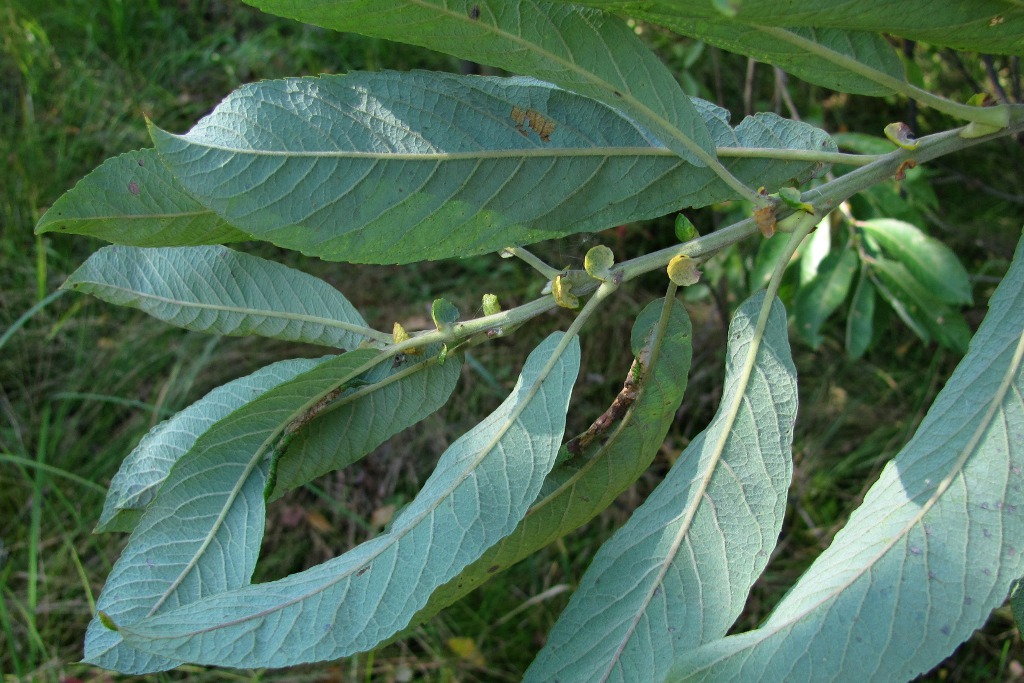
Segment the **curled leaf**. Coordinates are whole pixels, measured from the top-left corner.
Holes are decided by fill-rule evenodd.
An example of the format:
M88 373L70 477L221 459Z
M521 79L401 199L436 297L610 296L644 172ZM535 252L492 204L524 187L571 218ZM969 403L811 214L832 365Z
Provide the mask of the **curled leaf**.
M784 187L779 189L778 196L786 206L797 211L801 211L813 215L815 210L812 205L801 200L801 193L797 188L789 187Z
M553 281L551 287L551 292L557 304L562 307L566 308L575 309L579 307L579 299L575 295L571 293L572 285L563 275L559 275Z
M683 286L689 286L695 284L699 281L701 274L696 261L687 255L676 255L669 263L667 268L668 276L676 285Z
M432 303L431 312L431 316L438 330L442 330L448 328L459 319L460 315L459 311L452 303L445 299L439 298Z
M393 340L396 345L410 339L411 337L401 324L395 321L393 328ZM417 355L421 353L422 349L418 347L412 347L404 351L404 353L412 355Z
M615 262L613 252L607 247L603 245L597 245L589 250L586 255L584 265L586 272L597 280L605 281L611 278L611 274L610 270Z
M912 150L916 149L920 143L915 139L912 129L907 124L900 122L889 123L883 130L887 138L895 144L903 149Z
M483 295L482 300L482 308L485 316L493 315L498 313L502 310L500 304L496 295L488 293Z
M684 214L680 213L676 215L675 224L675 235L680 242L688 242L700 236L694 225Z

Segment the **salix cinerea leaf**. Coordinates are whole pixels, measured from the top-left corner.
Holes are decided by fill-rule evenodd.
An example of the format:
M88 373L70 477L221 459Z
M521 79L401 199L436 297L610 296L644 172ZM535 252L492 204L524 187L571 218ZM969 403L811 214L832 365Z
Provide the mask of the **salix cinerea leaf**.
M259 551L265 520L264 490L270 468L272 452L284 429L325 395L357 379L379 352L369 349L362 349L325 359L311 369L271 389L227 415L205 431L185 454L178 458L133 532L123 553L111 571L95 607L120 629L153 614L187 605L203 597L240 587L249 582ZM109 669L136 674L169 669L181 664L180 660L141 651L123 642L123 631L113 632L96 617L86 633L85 660Z
M661 299L650 303L635 320L631 336L631 347L636 358L620 394L627 392L626 384L633 382L634 397L625 414L607 426L605 432L576 454L570 452L571 443L578 442L578 436L560 449L559 464L547 478L540 493L515 531L489 550L457 576L435 591L427 604L414 618L412 625L418 625L509 567L584 524L605 509L646 470L660 449L685 392L692 353L691 323L684 307L676 300Z
M388 263L468 256L658 216L688 206L702 206L734 197L734 191L709 169L685 163L632 119L596 101L532 79L472 77L420 72L393 72L260 82L240 88L184 136L150 129L162 159L194 196L255 237L329 260ZM728 112L709 103L692 100L717 147L731 147L836 151L832 138L817 128L770 114L757 114L730 128ZM824 165L809 161L734 158L723 160L736 178L773 189L792 181L799 182L824 171ZM532 131L522 111L533 111L558 124L546 142Z
M778 0L734 0L729 3L736 7L735 22L755 26L826 28L900 36L938 46L944 46L976 52L1007 54L1021 54L1024 50L1024 8L1014 0L975 0L965 3L950 2L936 3L931 0L905 0L896 6L890 0L866 0L855 2L844 0L795 0L780 7ZM721 22L727 21L711 2L690 0L646 0L642 3L631 0L584 0L576 3L613 11L636 12L637 18L647 18L650 13Z
M369 649L405 627L436 587L448 581L500 539L511 533L536 497L554 462L563 433L569 396L579 368L579 341L555 332L530 354L515 389L501 406L449 447L418 495L393 521L388 531L323 564L270 583L242 587L203 597L197 602L129 624L118 623L121 636L136 647L174 659L230 666L279 666L337 658Z
M431 349L427 349L426 359L413 355L369 384L354 389L336 400L325 411L299 430L276 463L276 483L268 500L272 500L318 476L354 463L389 438L433 413L447 402L460 376L463 358L460 354L448 355L444 363L440 363Z
M1024 246L1021 242L1009 270L990 301L988 312L965 356L936 398L911 440L884 469L827 550L819 556L758 629L716 640L688 653L680 653L668 681L818 680L827 681L910 680L934 667L984 623L993 609L1002 605L1013 582L1023 574L1024 491Z
M154 149L143 149L108 159L57 200L46 212L36 226L36 233L55 232L89 235L114 243L139 247L182 246L229 243L251 239L248 235L227 224L224 219L192 197L161 162Z
M269 365L249 375L224 384L167 420L155 426L126 458L111 482L103 509L96 528L96 532L131 531L135 527L143 512L156 494L174 463L193 446L197 438L218 421L274 387L314 367L325 360L290 359Z
M96 251L61 287L90 294L111 303L140 309L157 318L186 329L233 336L256 335L348 349L356 348L372 334L362 316L339 291L316 277L274 262L219 246L175 247L145 249L125 246L109 246ZM373 335L378 342L383 335Z
M601 547L527 674L524 681L660 681L680 653L724 636L744 605L748 591L766 565L781 528L792 471L791 447L797 406L796 374L790 355L785 311L777 299L765 310L765 295L762 291L741 304L730 326L725 388L720 408L711 424L682 452L664 480L614 536ZM767 314L762 337L758 332L759 316Z
M806 81L842 92L866 95L883 96L895 92L885 83L891 79L905 81L905 69L894 49L882 35L868 31L854 31L816 26L802 27L772 27L750 24L711 10L706 6L696 9L693 4L682 7L665 2L629 3L628 7L618 1L584 0L581 4L619 12L626 16L663 26L675 32L778 67Z
M414 44L546 81L627 112L675 153L696 167L715 162L715 144L708 128L667 67L650 50L620 18L589 9L529 0L511 3L500 0L355 0L325 4L290 0L246 0L262 10L341 31L347 31ZM544 115L544 111L519 104L523 131L544 137L529 118L531 111ZM545 115L554 125L575 125L575 119L562 120Z

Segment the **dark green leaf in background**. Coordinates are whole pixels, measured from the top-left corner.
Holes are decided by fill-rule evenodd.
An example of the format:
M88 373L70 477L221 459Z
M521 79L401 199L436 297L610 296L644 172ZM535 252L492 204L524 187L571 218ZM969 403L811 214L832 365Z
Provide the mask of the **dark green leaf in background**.
M903 264L885 259L874 259L871 263L871 273L878 291L893 308L902 320L925 342L933 340L959 353L965 353L972 334L962 315L937 298L917 280Z
M814 348L818 348L823 340L820 331L821 327L828 318L846 299L859 263L857 251L848 244L841 249L832 251L819 263L816 276L808 283L802 284L797 294L793 308L793 315L798 333Z
M911 275L938 300L951 305L969 305L974 301L968 273L953 251L941 241L929 236L915 226L905 222L891 219L875 219L857 222L857 226L868 234L890 256L904 265Z
M870 277L867 264L862 264L848 314L846 334L846 351L852 359L860 358L870 347L874 332L874 320L876 296L875 288Z

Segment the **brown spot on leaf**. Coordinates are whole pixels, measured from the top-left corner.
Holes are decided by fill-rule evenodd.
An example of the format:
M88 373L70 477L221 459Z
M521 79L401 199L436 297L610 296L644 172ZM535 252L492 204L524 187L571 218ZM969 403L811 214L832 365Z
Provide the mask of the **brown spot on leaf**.
M487 572L492 574L500 570L500 565L496 564L494 564L487 569Z
M137 196L140 194L140 190L139 185L135 181L131 181L128 185L128 190L132 195Z
M479 19L481 11L479 5L473 5L470 9L468 14L470 19L475 21Z
M140 167L144 167L145 163L145 160L143 159L138 159L137 162Z
M512 118L516 125L519 132L525 134L525 127L527 127L539 136L543 142L550 142L550 137L556 127L556 122L531 108L523 109L518 106L513 106L511 114Z

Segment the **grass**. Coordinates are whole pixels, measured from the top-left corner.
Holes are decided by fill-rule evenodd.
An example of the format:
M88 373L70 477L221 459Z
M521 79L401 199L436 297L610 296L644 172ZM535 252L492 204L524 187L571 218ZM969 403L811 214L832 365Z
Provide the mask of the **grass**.
M219 384L281 357L320 354L316 349L250 339L216 339L172 329L145 316L79 296L54 294L63 278L100 244L91 239L36 237L31 228L48 205L106 157L147 145L143 112L170 130L184 130L240 82L298 74L384 68L457 69L453 59L379 41L349 38L260 14L240 3L221 0L66 0L60 3L7 0L0 11L0 159L0 352L0 668L7 680L50 681L101 679L103 673L77 662L94 601L125 539L90 533L119 462L150 427ZM720 393L722 322L740 295L751 254L739 249L719 275L734 282L716 299L708 295L692 302L697 341L689 393L663 453L642 480L595 521L494 579L489 590L475 592L416 631L411 639L350 660L275 672L228 672L189 666L144 680L253 680L518 681L599 546L652 489L679 450L709 421ZM754 592L738 629L756 625L835 533L879 470L911 433L957 359L916 343L903 328L894 325L864 363L847 362L839 345L841 323L833 323L826 346L816 353L794 344L804 394L797 437L796 472L783 544ZM475 350L474 363L444 413L425 421L354 468L325 478L271 506L260 576L277 576L321 561L375 532L387 509L408 502L445 446L500 401L537 330ZM342 266L302 260L301 267L341 286L371 322L425 320L427 301L443 294L468 312L478 307L481 288L499 280L507 298L526 300L539 284L512 262L484 258L395 269ZM941 184L961 172L992 186L1014 186L1024 167L1012 145L970 159L970 168L939 168L943 215L935 223L972 259L972 272L998 274L1018 229L1010 222L1015 198L994 198L971 216L957 183ZM585 378L576 393L569 431L581 431L606 406L629 365L627 338L632 313L661 291L662 281L654 276L616 297L599 326L584 332ZM1019 636L1006 609L928 677L933 680L992 681L1024 658ZM878 120L898 118L900 103L879 101L877 107L843 108L809 86L793 85L794 97L830 128L870 129ZM621 257L670 239L671 225L655 223L600 235ZM709 57L694 83L742 83L744 63L719 56L717 75ZM557 265L581 258L589 244L571 240L537 249ZM743 110L743 88L726 86L701 93L737 111ZM748 92L757 105L773 106L771 78ZM284 260L296 258L266 246L253 246L254 252ZM670 59L690 56L655 35Z

